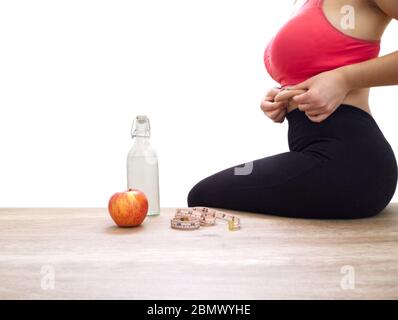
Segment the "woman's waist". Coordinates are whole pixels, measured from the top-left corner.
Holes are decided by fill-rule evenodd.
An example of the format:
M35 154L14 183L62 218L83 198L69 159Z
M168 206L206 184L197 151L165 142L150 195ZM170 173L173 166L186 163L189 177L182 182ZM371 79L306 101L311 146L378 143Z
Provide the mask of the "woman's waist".
M364 111L371 115L371 112L368 101L369 101L369 89L359 89L351 91L347 94L342 103L343 104L350 105L359 108ZM298 105L291 99L289 99L288 104L287 111L288 113L298 108Z
M370 114L359 107L347 104L341 104L330 116L321 122L315 122L309 119L304 112L296 108L288 113L286 117L289 125L288 132L289 141L295 141L300 144L305 144L322 141L368 141L376 139L384 140L384 136L375 120Z

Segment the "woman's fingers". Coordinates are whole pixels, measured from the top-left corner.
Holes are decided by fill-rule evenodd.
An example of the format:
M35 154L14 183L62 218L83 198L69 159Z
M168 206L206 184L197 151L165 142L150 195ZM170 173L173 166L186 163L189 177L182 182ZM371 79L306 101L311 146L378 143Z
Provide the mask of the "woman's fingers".
M281 123L284 121L287 111L286 109L282 110L281 109L281 113L278 116L273 119L274 122Z
M286 113L286 109L280 109L270 112L267 113L267 116L273 120L275 122L281 122L284 118Z
M311 109L311 105L309 104L299 104L298 107L298 109L304 112L309 111Z
M286 104L285 102L278 102L262 101L261 105L261 109L265 112L267 112L279 109L284 108Z
M269 101L274 101L274 97L280 92L280 89L278 88L271 88L267 93L264 98L264 100Z
M287 100L275 101L275 97L280 93L281 89L279 88L271 88L267 93L261 103L261 108L264 113L271 119L275 122L277 122L281 123L284 121L286 113L287 113Z
M285 115L287 111L286 106L282 103L271 103L274 105L273 108L276 104L278 106L279 104L279 107L274 109L265 110L262 108L266 116L268 117L275 122L283 122Z
M277 118L283 111L284 110L278 109L273 111L267 112L267 114L268 116L273 119Z
M292 98L293 101L298 104L307 104L312 102L310 101L314 100L310 98L312 98L312 92L310 91L306 91L306 92L295 96L295 97Z
M286 89L281 91L275 96L274 101L276 102L285 101L290 99L294 97L295 96L300 95L306 92L306 90L294 90Z
M320 114L325 113L325 108L310 104L301 104L297 107L302 111L305 112L307 116L315 116Z

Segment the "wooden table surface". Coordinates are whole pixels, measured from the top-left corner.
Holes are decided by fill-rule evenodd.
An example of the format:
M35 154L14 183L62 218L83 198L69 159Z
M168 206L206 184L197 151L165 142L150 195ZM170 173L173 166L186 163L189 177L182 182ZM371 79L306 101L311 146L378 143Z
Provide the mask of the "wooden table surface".
M226 223L219 221L215 226L202 227L194 232L170 229L170 219L174 213L174 208L163 208L160 216L147 217L141 226L129 229L122 229L115 227L105 208L0 208L0 299L366 299L398 299L398 204L391 204L378 216L370 219L339 221L330 221L295 219L224 210L236 214L241 218L242 230L229 231Z

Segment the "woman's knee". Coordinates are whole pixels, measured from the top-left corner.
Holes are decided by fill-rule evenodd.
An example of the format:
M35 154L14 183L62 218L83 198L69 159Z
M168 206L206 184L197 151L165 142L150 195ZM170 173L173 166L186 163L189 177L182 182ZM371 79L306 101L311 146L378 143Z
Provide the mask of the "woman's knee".
M197 184L192 187L188 194L187 199L187 203L188 207L192 207L204 205L204 192L201 181L200 183L199 181Z

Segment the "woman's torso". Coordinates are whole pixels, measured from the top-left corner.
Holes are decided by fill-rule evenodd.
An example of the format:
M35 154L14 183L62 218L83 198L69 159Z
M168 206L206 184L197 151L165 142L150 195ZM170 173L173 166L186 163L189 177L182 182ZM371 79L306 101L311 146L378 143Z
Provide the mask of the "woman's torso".
M390 19L378 8L373 5L371 1L363 0L306 0L311 5L317 5L320 9L317 11L318 17L323 22L322 26L327 28L321 32L336 32L340 34L334 35L337 40L343 40L357 42L364 45L364 50L369 50L368 58L376 57L378 54L379 43L382 35ZM358 107L371 114L368 100L369 96L369 88L363 88L350 91L345 98L343 103ZM289 112L297 108L291 99L287 111ZM312 30L309 30L310 35Z

